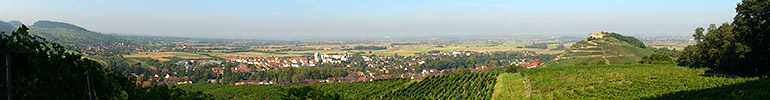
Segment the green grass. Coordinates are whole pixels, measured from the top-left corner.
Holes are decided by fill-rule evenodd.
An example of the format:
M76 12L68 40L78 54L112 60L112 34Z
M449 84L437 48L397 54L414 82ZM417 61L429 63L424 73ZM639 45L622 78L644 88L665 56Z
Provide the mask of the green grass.
M576 62L584 62L586 64L594 60L603 60L603 58L597 57L594 57L590 58L578 58L566 59L562 59L554 61L550 61L546 63L548 67L549 66L566 66L578 64L580 64Z
M499 75L497 81L498 81L495 85L493 98L491 99L498 100L516 100L529 99L529 95L527 81L523 76L518 73L504 73Z
M606 58L610 61L610 64L632 64L639 63L637 62L641 59L637 57L620 56L618 57L610 57Z
M523 73L528 75L532 91L531 99L648 99L691 97L737 98L765 97L770 96L767 91L770 86L766 78L731 78L713 77L701 76L708 69L694 69L672 65L599 65L593 66L590 65L586 66L568 66L546 67L522 70ZM706 93L700 93L700 91L706 91ZM690 95L692 94L704 94L702 95Z

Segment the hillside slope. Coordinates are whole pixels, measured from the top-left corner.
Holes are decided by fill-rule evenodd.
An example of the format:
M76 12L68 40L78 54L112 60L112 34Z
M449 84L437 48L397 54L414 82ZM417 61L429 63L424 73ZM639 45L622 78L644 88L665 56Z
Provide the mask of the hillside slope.
M30 28L29 33L35 35L43 37L50 41L61 44L71 50L73 50L88 54L94 54L113 55L123 51L125 45L129 45L133 42L112 35L102 34L97 32L91 31L86 29L72 24L60 22L46 21L39 21L28 27ZM99 48L94 49L94 47L103 47Z
M12 25L10 23L6 23L6 22L0 20L0 32L10 33L16 30L16 28Z
M600 32L591 33L591 37L581 41L579 41L574 44L568 49L563 53L547 64L550 66L570 65L577 64L630 64L637 63L642 57L650 55L655 52L654 51L646 47L642 42L637 39L633 37L628 36L624 36L616 33Z
M12 20L8 22L10 24L15 27L19 27L19 26L23 25L23 23L17 20Z
M527 75L531 86L531 99L636 99L671 100L690 99L753 99L770 98L770 80L766 77L729 78L709 76L702 74L708 69L695 69L671 65L635 65L584 65L547 67L527 69L520 71L523 74Z
M36 22L30 27L47 28L65 28L80 31L90 31L86 29L72 24L61 22L49 21L43 20L41 20Z
M125 40L111 35L107 35L91 31L81 27L72 24L60 22L46 21L38 21L33 24L30 28L30 33L32 34L39 35L45 38L53 40L57 42L66 43L74 41L56 41L58 40L80 40L78 39L87 40L95 40L107 43L118 42L125 42Z
M320 94L339 94L341 99L348 100L413 100L434 99L443 100L447 99L476 100L484 100L491 99L495 87L496 79L499 73L493 72L473 72L468 71L452 73L440 76L430 76L421 80L397 79L390 79L373 81L369 81L346 83L320 83L300 85L235 85L213 84L195 84L177 85L184 89L192 91L200 91L211 94L217 98L228 99L261 100L269 100L286 98L287 94L292 93L291 88L310 87L309 91L324 92Z

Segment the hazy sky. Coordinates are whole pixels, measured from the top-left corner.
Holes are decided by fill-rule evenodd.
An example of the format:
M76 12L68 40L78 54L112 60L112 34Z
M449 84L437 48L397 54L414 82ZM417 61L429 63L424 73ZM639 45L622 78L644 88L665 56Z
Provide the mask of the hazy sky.
M696 27L731 21L735 13L734 9L739 0L466 0L462 1L446 0L289 0L241 1L209 0L205 1L187 0L87 0L52 0L48 1L32 0L0 0L0 21L19 20L29 25L38 20L48 20L72 23L97 32L165 36L204 37L258 39L269 39L299 37L347 37L351 38L391 36L395 37L412 36L467 36L471 35L490 36L575 35L586 35L597 30L610 31L634 35L654 34L659 35L682 35L691 34Z

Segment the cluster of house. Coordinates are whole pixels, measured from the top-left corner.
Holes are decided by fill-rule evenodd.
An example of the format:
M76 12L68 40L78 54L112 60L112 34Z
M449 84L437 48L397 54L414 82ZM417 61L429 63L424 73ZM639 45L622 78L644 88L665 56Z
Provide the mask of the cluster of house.
M230 67L230 71L233 72L248 72L252 71L252 68L247 65L243 64L239 64L238 66L234 67ZM223 74L225 70L223 70L227 67L211 67L211 71L215 73L222 74ZM259 70L263 70L265 69L261 69Z
M228 60L247 64L265 68L275 68L294 67L311 66L315 66L319 64L335 64L342 63L342 61L348 61L350 56L346 54L342 55L331 55L315 53L312 58L304 57L236 57L226 58Z
M383 75L374 75L370 72L357 72L353 75L345 77L335 77L324 79L310 79L293 82L284 82L266 81L246 80L230 83L228 84L237 85L279 85L302 84L324 83L343 82L350 82L371 81L387 79L421 79L433 75L443 75L444 70L439 71L435 69L431 69L429 70L423 70L419 73L406 73L398 75L393 75L389 74Z
M180 65L186 66L184 67L187 69L194 69L194 65L193 64L197 61L195 60L180 60L173 64ZM217 65L222 64L222 61L210 60L206 60L200 61L199 59L199 65L200 65L216 64Z
M432 55L447 55L462 56L469 56L475 53L476 52L466 51L454 51L450 52L445 52L429 53Z
M513 62L513 64L524 67L528 68L532 68L536 67L541 66L545 63L543 62L539 59L518 59L517 61Z
M136 83L134 84L145 86L157 84L188 84L193 83L188 76L181 77L171 76L169 74L161 75L157 74L153 74L153 75L146 77L149 78L145 81L138 80L134 82ZM140 74L130 73L135 77L145 77L145 74ZM157 83L151 83L153 82L159 82Z
M315 53L314 53L313 57L316 62L327 63L341 63L343 61L348 61L348 60L350 57L351 56L347 54L339 55L333 55L321 54L317 52Z
M293 67L310 66L314 66L317 64L319 64L316 60L303 57L232 57L230 58L225 58L228 59L228 60L251 65L265 67L278 67L282 68L287 67Z

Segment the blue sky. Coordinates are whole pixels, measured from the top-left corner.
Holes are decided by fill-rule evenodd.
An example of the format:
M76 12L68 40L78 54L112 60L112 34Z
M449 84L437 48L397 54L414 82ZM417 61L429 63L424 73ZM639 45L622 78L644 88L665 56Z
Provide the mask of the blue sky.
M294 37L316 37L320 38L343 37L347 38L392 36L397 37L420 36L426 37L435 36L582 36L597 30L610 31L633 35L677 35L684 36L693 33L694 28L716 23L729 22L735 14L734 9L739 0L468 0L464 1L454 0L301 0L198 1L166 0L153 1L145 0L110 1L94 1L56 0L45 1L31 0L0 0L0 21L19 20L26 24L31 24L38 20L50 20L72 23L99 32L162 36L204 37L256 39L284 39Z

